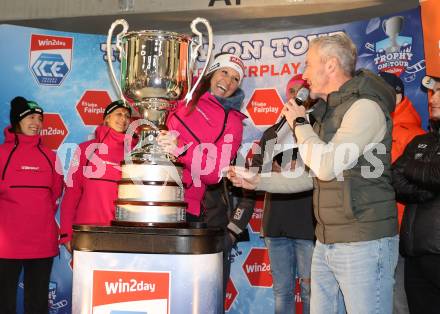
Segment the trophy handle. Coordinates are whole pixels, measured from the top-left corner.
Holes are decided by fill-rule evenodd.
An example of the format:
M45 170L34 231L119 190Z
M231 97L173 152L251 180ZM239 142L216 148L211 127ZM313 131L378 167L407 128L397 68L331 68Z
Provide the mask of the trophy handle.
M203 34L198 30L196 26L200 23L204 24L207 30L208 34L208 49L205 63L203 69L198 78L196 82L192 88L190 86L192 82L188 82L188 85L190 88L190 90L185 97L186 105L190 101L195 90L199 84L206 70L209 63L212 51L213 45L213 38L212 29L208 20L198 17L193 20L191 24L191 28L194 34L198 36L197 44L194 44L194 40L190 45L191 51L191 59L189 65L189 70L192 71L197 57L197 53L201 47L203 43ZM192 76L188 74L189 79L190 81Z
M382 24L381 24L383 32L386 34L385 24L387 20L388 19L384 19L382 22Z
M123 48L121 44L121 38L128 30L129 26L126 20L122 19L118 19L112 23L110 29L109 29L106 43L107 47L107 61L109 65L111 74L113 81L117 87L117 89L120 94L120 99L127 103L127 101L123 94L121 87L116 78L112 62L112 47L111 42L114 30L117 26L121 25L124 29L119 33L117 34L116 39L116 47L119 51L121 57L124 53Z

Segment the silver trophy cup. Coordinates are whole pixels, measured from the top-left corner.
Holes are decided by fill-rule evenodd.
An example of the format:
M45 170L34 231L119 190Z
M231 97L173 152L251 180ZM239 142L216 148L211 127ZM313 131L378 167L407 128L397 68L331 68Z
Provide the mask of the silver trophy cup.
M184 190L181 181L183 166L175 161L173 157L163 151L157 143L156 138L160 130L166 129L166 122L169 111L175 106L175 101L184 99L187 104L206 70L212 51L212 32L209 22L202 18L197 18L191 22L191 28L196 37L171 32L150 30L128 32L128 23L122 19L115 21L109 29L107 40L107 55L110 71L121 98L138 112L142 118L130 124L140 126L139 142L129 156L127 156L122 164L122 177L118 184L118 198L116 202L116 215L113 225L171 226L184 224L187 205L184 201ZM192 85L193 75L196 59L203 42L203 37L196 27L199 23L204 24L208 32L208 45L205 64L196 83ZM112 49L111 43L114 29L121 25L123 29L116 37L116 47L119 52L121 64L120 73L120 84L118 84L112 62Z
M212 51L212 30L208 20L201 18L195 18L191 24L191 29L197 37L193 38L189 36L171 32L155 30L148 30L128 32L128 23L122 19L116 20L109 29L107 40L107 57L112 77L118 88L121 99L132 105L146 121L140 132L140 141L132 153L133 160L148 161L154 163L161 160L171 158L160 149L155 139L160 129L164 129L168 112L174 107L174 101L179 100L185 97L186 101L190 100L207 67ZM204 67L196 83L192 85L193 75L196 58L203 42L203 35L196 27L200 23L205 25L208 32L208 48ZM116 37L116 47L119 52L121 63L121 77L119 85L113 68L111 42L114 29L120 25L124 28Z

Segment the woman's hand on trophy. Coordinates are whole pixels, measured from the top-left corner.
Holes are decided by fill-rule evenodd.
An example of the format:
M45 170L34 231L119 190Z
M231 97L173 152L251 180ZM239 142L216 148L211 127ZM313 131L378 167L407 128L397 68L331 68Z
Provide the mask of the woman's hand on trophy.
M178 138L178 133L177 131L173 131L161 130L159 135L157 137L157 142L160 147L167 153L173 155L176 157L180 156L179 155L178 143L177 136Z
M227 176L234 186L239 187L250 190L255 190L259 183L261 179L260 174L253 172L248 169L242 167L234 166L230 166L227 171Z

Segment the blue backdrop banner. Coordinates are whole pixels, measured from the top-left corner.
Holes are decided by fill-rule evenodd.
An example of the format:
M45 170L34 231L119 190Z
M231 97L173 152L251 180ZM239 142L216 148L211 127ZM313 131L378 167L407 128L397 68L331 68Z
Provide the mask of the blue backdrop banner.
M63 163L63 170L67 170L72 153L78 144L90 138L96 126L102 122L103 110L110 101L117 98L109 73L106 58L105 36L70 33L5 25L0 25L0 39L2 46L0 53L0 126L4 128L9 125L10 100L18 95L34 100L42 106L47 114L45 118L43 134L46 145L57 151ZM425 73L422 32L419 8L389 16L378 17L368 20L317 28L266 33L223 35L214 37L214 52L227 51L239 55L244 61L246 68L242 87L246 95L241 111L246 114L242 153L246 154L253 142L259 139L263 131L278 120L283 104L286 100L285 91L287 83L292 76L303 71L305 57L311 39L339 32L345 32L352 37L358 48L359 57L357 66L377 71L388 71L398 74L405 83L405 92L419 112L425 128L428 120L427 95L420 89L420 82ZM241 243L233 252L234 259L227 295L226 308L229 313L269 313L273 312L272 282L267 251L259 235L262 211L262 202L258 201L249 228L251 235L250 242ZM71 312L72 261L69 253L63 247L55 260L49 290L50 314ZM119 68L118 55L114 52L114 67ZM18 297L21 304L23 291L21 282ZM203 54L198 61L205 61ZM20 304L20 313L24 312Z

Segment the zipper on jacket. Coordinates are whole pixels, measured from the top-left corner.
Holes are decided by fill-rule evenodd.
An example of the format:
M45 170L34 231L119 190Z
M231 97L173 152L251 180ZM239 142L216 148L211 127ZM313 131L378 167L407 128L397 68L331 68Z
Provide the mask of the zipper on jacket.
M10 161L13 154L17 148L19 144L18 138L19 137L15 136L15 144L14 148L11 151L7 159L7 161L5 165L4 169L2 173L2 180L6 179L5 178L5 174Z
M86 178L89 180L104 181L114 183L118 183L118 180L105 179L99 178Z
M201 141L200 140L193 132L176 113L176 114L173 115L179 120L179 121L187 130L192 136L200 145Z
M219 135L215 140L214 143L218 143L217 142L221 137L222 136L224 131L226 127L227 120L229 115L229 111L226 112L223 108L224 112L225 111L225 115L222 129Z
M38 186L22 185L11 185L10 188L28 188L45 189L50 189L50 187L46 186Z
M316 196L317 202L316 215L317 215L316 219L321 223L322 227L322 233L323 241L324 245L326 243L325 238L325 225L320 216L320 194L321 190L320 186L318 182L319 178L313 178L316 182L316 187L313 188L316 189L317 187L317 198ZM319 128L317 135L320 136L324 119L328 112L328 103L326 103L325 111L320 122L318 126Z

